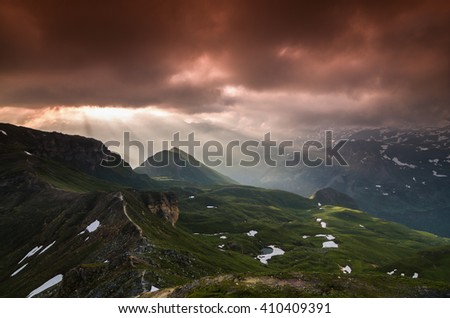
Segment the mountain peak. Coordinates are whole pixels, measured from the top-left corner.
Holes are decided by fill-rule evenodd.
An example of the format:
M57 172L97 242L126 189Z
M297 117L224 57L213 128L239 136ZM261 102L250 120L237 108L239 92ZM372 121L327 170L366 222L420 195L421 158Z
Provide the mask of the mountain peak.
M221 185L236 184L236 182L230 178L201 163L193 156L176 147L171 148L173 149L160 151L147 159L141 166L137 167L134 171L141 174L145 174L153 178L159 178L168 181L182 181L194 184L207 185Z
M168 151L176 153L189 154L179 148L177 147L173 147Z

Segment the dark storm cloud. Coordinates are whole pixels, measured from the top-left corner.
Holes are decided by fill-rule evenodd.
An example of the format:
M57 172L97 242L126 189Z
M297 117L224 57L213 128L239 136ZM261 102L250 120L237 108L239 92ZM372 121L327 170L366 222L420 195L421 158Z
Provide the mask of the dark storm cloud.
M448 118L450 98L450 39L450 6L448 1L363 1L117 1L14 1L0 0L0 105L34 107L57 105L116 105L134 107L154 105L187 113L217 112L232 108L258 113L278 110L276 98L272 99L273 105L258 105L255 101L244 104L245 98L223 96L222 91L226 85L243 87L254 94L283 93L289 101L280 101L285 106L278 122L288 122L295 118L328 122L333 119L346 124L358 123L375 124L412 120L432 122L434 118ZM348 100L345 113L335 114L336 105L317 111L314 104L299 104L295 94L324 95L345 95Z
M175 108L182 104L191 105L191 99L201 104L209 103L211 99L205 91L205 87L191 87L187 85L167 86L167 77L178 72L185 61L193 60L209 46L204 47L210 35L203 30L214 31L214 15L207 15L209 3L177 1L175 5L165 1L78 1L67 2L45 1L2 1L1 7L0 64L1 79L0 102L4 105L42 106L52 104L85 104L137 106L151 104L169 104L173 98Z

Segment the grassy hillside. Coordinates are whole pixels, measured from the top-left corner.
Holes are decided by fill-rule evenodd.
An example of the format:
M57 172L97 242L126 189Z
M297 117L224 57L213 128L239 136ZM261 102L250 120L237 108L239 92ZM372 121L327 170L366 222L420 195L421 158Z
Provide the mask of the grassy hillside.
M285 251L284 255L274 257L268 261L268 265L261 265L280 272L296 271L342 273L342 267L350 266L353 274L365 274L378 273L386 275L386 266L415 255L418 250L424 250L436 246L448 246L450 240L427 233L413 230L401 225L375 218L361 211L332 206L315 206L312 201L285 192L235 186L211 190L198 194L193 198L186 197L181 202L182 213L178 225L183 226L217 247L223 244L222 250L239 252L254 257L260 254L262 248L273 245L281 248ZM411 277L417 271L422 278L450 281L450 272L444 264L447 260L442 256L442 261L435 264L440 267L441 274L429 275L427 267L415 266L399 269L398 276L403 269L405 276ZM323 248L323 244L329 241L336 243L338 248ZM258 231L254 237L245 234L251 230ZM322 227L318 219L326 223L326 228ZM219 238L226 235L226 239Z

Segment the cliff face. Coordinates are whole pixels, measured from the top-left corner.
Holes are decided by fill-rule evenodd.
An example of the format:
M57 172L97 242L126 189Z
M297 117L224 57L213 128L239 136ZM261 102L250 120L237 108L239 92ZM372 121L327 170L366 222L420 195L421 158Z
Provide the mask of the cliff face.
M178 201L174 193L162 192L154 192L150 193L143 193L143 200L151 213L155 214L170 223L174 226L178 219L179 215Z

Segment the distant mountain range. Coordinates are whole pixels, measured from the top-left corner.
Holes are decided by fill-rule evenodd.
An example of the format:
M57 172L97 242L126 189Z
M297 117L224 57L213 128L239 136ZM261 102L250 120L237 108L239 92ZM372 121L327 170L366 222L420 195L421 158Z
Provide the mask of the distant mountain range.
M303 165L292 167L262 167L245 170L245 181L251 185L285 190L305 196L309 196L322 188L332 188L346 194L356 201L357 206L373 215L404 224L413 228L432 232L441 235L450 236L450 127L432 128L418 130L382 129L335 131L335 140L345 139L349 140L340 152L350 166L334 165L330 167L324 166L310 168ZM228 172L239 181L244 181L238 176L243 175L242 171L229 169ZM311 135L310 138L320 140L319 135Z
M117 154L101 151L103 144L95 139L41 131L0 123L0 297L245 297L443 297L450 296L450 240L380 219L357 209L352 198L333 189L323 189L310 199L288 192L240 185L206 167L188 166L187 170L175 171L173 166L155 173L154 177L135 173ZM99 164L107 156L123 164L114 168L106 168ZM187 156L175 149L156 156ZM388 143L384 153L392 159L394 146ZM386 159L385 166L390 168L392 160ZM442 174L439 160L436 172ZM377 141L364 141L376 145Z

